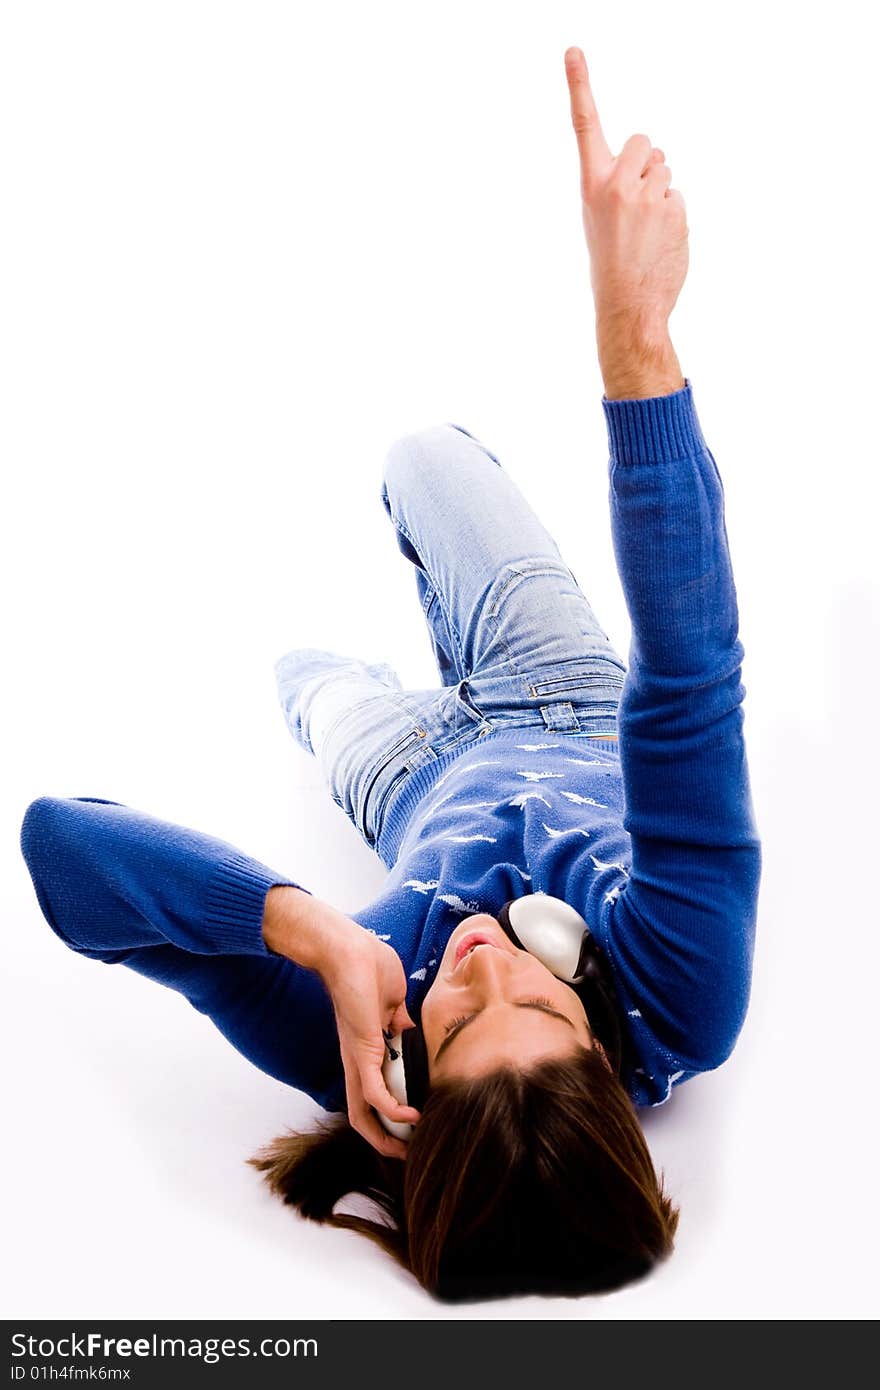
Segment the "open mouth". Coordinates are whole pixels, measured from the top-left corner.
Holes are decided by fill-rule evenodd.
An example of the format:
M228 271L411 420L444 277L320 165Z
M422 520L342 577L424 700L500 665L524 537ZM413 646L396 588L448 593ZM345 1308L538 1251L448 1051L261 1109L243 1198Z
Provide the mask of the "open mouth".
M461 960L472 950L477 946L482 944L495 945L491 937L486 932L475 931L466 935L459 944L455 953L453 968L457 967Z

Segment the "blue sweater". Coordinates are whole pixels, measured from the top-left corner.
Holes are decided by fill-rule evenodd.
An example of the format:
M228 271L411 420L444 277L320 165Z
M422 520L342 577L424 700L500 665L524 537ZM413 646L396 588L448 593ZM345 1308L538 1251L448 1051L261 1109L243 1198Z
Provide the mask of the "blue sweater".
M464 751L452 749L416 770L390 804L379 848L388 872L379 895L351 917L395 946L409 978L407 1008L416 1020L448 937L463 917L537 889L564 899L582 912L609 958L631 1048L623 1081L637 1105L661 1105L675 1085L724 1062L739 1035L748 1005L761 860L750 791L743 727L742 649L719 471L701 433L689 380L678 393L642 400L603 401L610 448L610 504L614 550L633 631L619 714L619 742L522 728L495 729ZM345 1109L345 1085L330 999L318 975L268 950L261 929L266 893L276 883L303 885L211 835L169 823L114 801L91 797L39 797L26 810L20 841L42 911L53 930L73 950L108 964L120 963L179 991L257 1066L333 1110Z

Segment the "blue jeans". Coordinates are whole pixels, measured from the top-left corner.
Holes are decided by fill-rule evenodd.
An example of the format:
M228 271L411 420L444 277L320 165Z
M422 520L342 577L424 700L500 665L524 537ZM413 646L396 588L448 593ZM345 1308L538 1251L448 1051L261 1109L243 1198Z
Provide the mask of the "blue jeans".
M414 770L450 748L470 746L491 730L511 726L592 736L616 736L618 705L626 670L554 542L496 456L462 426L444 422L396 440L387 454L380 497L395 530L398 547L415 568L416 588L431 640L442 684L424 689L404 689L392 667L311 647L291 650L274 664L279 696L290 731L302 748L319 758L331 795L370 846L376 848L388 806Z

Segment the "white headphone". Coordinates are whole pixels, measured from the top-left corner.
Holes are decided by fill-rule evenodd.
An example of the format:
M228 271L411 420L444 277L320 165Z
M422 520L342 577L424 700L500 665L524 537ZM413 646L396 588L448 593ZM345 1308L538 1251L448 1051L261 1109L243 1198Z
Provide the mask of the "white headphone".
M497 920L514 944L538 958L556 977L573 987L583 1001L594 1033L598 1037L615 1072L619 1074L623 1041L617 1006L607 966L584 918L565 901L539 891L508 901L499 911ZM429 1090L428 1060L421 1028L417 1026L394 1035L385 1032L386 1050L382 1073L389 1091L400 1103L420 1109ZM408 1141L414 1128L412 1124L393 1121L377 1111L384 1128L394 1136Z

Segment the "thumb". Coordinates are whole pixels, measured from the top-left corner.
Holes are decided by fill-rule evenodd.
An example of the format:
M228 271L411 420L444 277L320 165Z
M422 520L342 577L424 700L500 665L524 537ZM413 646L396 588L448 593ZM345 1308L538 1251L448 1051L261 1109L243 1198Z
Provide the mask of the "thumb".
M390 1026L393 1033L401 1033L406 1029L414 1027L415 1023L411 1018L407 1010L405 1002L402 1002L395 1011L392 1017Z

